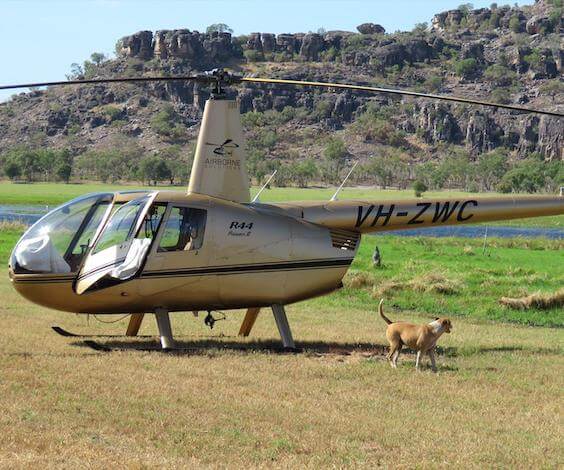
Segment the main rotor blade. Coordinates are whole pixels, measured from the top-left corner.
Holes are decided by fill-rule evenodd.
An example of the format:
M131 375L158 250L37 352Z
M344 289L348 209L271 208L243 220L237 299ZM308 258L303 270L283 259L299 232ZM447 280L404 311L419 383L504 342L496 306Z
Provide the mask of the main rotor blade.
M196 81L208 83L231 84L242 82L316 87L321 88L332 88L343 89L417 97L497 108L527 113L532 113L562 118L564 114L556 111L547 111L512 105L504 104L453 96L430 94L411 91L368 86L326 82L246 77L240 77L232 75L221 70L215 71L210 74L191 76L145 77L109 78L29 83L28 84L0 85L0 90L48 86L82 85L87 84L110 83L135 83L157 81Z
M555 111L545 111L524 107L490 102L459 97L423 93L405 90L391 89L378 87L355 85L338 83L279 79L245 77L240 79L242 82L261 83L266 83L286 85L308 86L322 88L334 88L355 90L418 97L462 103L478 105L505 109L522 112L540 114L557 117L564 117L564 113L560 113Z
M83 80L70 80L21 84L9 85L0 85L0 90L37 87L50 86L79 85L87 84L110 83L132 82L133 83L157 81L180 81L184 80L191 81L204 81L203 76L176 76L170 77L136 77L114 78L87 79Z

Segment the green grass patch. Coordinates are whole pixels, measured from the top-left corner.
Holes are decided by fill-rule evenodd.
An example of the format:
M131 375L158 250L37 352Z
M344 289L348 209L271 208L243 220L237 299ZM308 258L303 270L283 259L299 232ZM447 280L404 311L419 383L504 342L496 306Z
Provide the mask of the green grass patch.
M375 311L380 297L385 299L388 310L407 310L423 312L429 316L464 316L479 320L492 320L540 326L564 327L564 309L558 308L543 310L533 308L526 310L514 310L499 304L500 297L522 297L535 292L554 293L564 285L564 242L556 240L532 239L490 239L484 253L481 241L472 239L376 236L365 236L350 272L345 279L345 288L329 296L309 301L321 305L346 308L370 308ZM379 268L372 267L371 255L377 243L383 259L383 266Z
M10 254L16 243L21 236L25 230L25 226L15 223L0 223L0 265L5 266L8 262Z

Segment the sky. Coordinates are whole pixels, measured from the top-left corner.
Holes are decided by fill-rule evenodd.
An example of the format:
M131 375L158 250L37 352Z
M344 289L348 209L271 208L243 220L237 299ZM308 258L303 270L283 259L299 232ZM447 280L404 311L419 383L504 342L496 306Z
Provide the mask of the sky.
M6 84L56 80L64 80L73 62L82 63L93 52L113 53L116 41L123 36L142 30L176 29L181 28L204 31L209 24L226 22L236 35L257 32L279 33L316 31L320 28L356 31L356 26L367 21L380 24L389 32L412 29L416 23L429 22L435 13L455 8L465 1L457 0L283 0L273 1L261 0L30 0L0 0L0 30L4 39L0 42L0 84ZM475 0L471 3L477 8L489 6L492 0L482 1ZM0 101L8 99L14 91L0 92ZM521 4L533 3L529 0L517 2Z

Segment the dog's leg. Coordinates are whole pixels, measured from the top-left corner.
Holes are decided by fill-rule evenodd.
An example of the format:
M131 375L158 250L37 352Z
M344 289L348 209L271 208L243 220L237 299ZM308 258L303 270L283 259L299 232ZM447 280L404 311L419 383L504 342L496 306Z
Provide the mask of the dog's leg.
M419 370L420 368L420 364L422 352L423 351L419 350L417 351L416 360L416 365L415 363L416 370Z
M390 342L390 347L388 355L387 353L387 358L392 368L396 368L397 356L399 355L399 351L401 348L401 344L400 344L396 342Z
M401 345L402 344L398 345L394 353L392 360L392 367L397 368L397 363L401 350Z
M437 372L436 364L435 359L435 348L431 348L428 352L429 357L431 362L431 365L433 372Z

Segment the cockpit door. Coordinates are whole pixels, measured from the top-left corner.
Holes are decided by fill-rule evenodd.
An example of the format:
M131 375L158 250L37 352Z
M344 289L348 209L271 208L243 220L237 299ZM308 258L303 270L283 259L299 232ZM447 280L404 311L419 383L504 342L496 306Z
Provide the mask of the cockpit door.
M132 278L138 272L142 265L164 212L164 205L160 211L157 206L151 207L157 192L136 199L122 206L113 213L86 259L80 271L74 288L79 295L92 288L97 284L99 288L115 284ZM102 277L106 282L101 285ZM141 230L144 225L146 230ZM149 213L150 208L154 209Z

